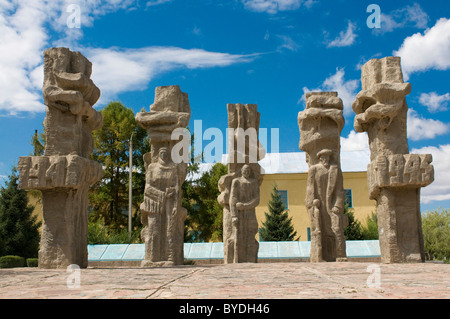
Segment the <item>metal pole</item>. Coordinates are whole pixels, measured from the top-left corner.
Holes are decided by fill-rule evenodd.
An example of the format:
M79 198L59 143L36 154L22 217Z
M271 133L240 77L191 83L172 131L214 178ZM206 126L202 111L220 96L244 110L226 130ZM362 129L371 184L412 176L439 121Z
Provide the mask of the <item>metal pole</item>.
M129 194L128 213L128 222L129 240L131 240L132 226L132 138L134 133L133 132L130 139L129 148Z

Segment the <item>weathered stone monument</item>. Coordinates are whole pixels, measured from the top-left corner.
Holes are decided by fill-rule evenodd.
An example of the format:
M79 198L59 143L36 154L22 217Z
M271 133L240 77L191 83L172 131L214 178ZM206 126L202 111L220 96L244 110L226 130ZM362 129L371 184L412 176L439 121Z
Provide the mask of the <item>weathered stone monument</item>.
M178 86L165 86L156 88L154 104L150 108L150 112L141 112L137 114L136 120L139 125L148 131L151 147L151 152L144 155L146 171L146 182L144 194L144 200L141 206L141 220L144 227L141 233L141 237L145 242L145 257L141 266L155 266L178 265L183 264L184 258L183 248L184 244L184 224L187 214L186 209L182 207L182 194L181 187L187 175L187 161L182 160L179 153L174 151L174 146L181 141L177 138L172 139L172 133L177 129L183 129L187 127L190 117L190 107L187 93L183 93ZM189 154L182 154L184 157Z
M434 170L431 164L432 158L430 154L423 155L409 154L407 135L407 112L408 108L405 97L411 90L410 83L404 83L399 57L387 57L380 59L373 59L367 62L361 69L362 88L352 105L355 114L354 127L357 132L368 132L371 161L367 168L369 192L369 197L377 201L377 212L380 248L382 263L424 262L424 248L421 225L420 204L420 188L429 185L434 179Z
M255 104L227 104L228 116L228 136L229 140L228 159L228 174L221 177L218 183L220 194L217 200L223 208L223 232L224 254L224 263L257 262L259 244L255 237L258 231L258 225L254 208L259 204L260 197L259 188L263 179L262 167L257 163L265 156L265 152L258 139L260 115Z
M343 213L345 201L342 172L340 166L340 134L344 124L342 99L338 98L336 92L308 92L306 96L306 109L298 113L298 120L300 132L300 139L299 148L306 152L306 156L309 167L305 202L311 223L311 243L310 262L335 261L346 261L346 248L343 230L349 222Z
M103 176L102 165L89 158L93 149L92 130L102 127L102 115L92 108L100 96L100 92L91 79L92 65L80 52L73 52L66 48L52 48L44 51L44 80L43 95L47 109L44 124L46 139L44 156L35 156L21 157L18 166L20 172L19 185L22 189L36 189L42 191L43 221L39 254L39 268L65 268L73 263L84 269L88 265L87 242L88 218L88 187Z

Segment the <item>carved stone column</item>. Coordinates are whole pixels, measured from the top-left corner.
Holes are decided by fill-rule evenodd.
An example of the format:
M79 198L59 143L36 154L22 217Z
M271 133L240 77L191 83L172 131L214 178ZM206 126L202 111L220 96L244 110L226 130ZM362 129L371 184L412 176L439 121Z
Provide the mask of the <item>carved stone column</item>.
M43 195L43 222L39 254L39 268L64 268L74 263L83 268L87 267L88 262L87 247L88 211L88 192L89 186L99 180L103 174L101 164L89 159L93 149L92 130L99 129L102 125L102 115L93 108L100 95L100 91L91 80L92 65L80 52L73 52L66 48L52 48L44 51L44 82L43 95L47 110L44 122L46 139L44 156L36 156L20 157L18 167L20 172L19 185L22 189L34 189L41 190Z
M352 105L355 114L354 127L357 132L368 132L371 161L367 168L369 192L369 198L377 201L377 212L381 259L385 263L424 262L424 247L422 233L420 209L420 188L429 185L434 179L434 170L431 164L432 158L430 154L424 155L409 154L409 149L407 139L407 112L408 108L405 97L411 90L411 84L403 82L401 66L399 57L387 57L380 59L372 59L362 66L362 91L358 95Z
M310 262L333 261L346 261L345 239L343 231L348 223L347 217L343 215L345 198L342 173L340 166L340 134L344 124L342 99L338 98L336 92L308 92L306 96L306 109L298 114L298 120L300 132L300 139L299 148L306 152L306 156L309 167L307 185L307 192L305 202L311 223L311 245Z
M228 131L229 142L228 163L228 174L221 177L218 183L220 194L217 200L223 208L223 227L224 263L257 262L259 244L255 237L258 231L258 225L255 213L255 208L259 203L260 197L259 188L263 179L262 167L257 163L265 156L265 152L258 140L258 136L260 115L255 104L227 104L229 130Z
M173 130L186 128L190 118L190 107L187 93L183 93L178 86L164 86L156 88L154 104L150 108L150 112L141 112L137 114L136 120L139 125L148 131L151 147L151 152L144 155L146 171L146 182L144 196L144 201L140 206L142 214L141 218L144 228L140 234L145 243L145 258L141 266L151 266L182 265L184 260L184 224L187 214L186 209L182 207L182 192L181 187L187 175L187 161L181 159L179 153L173 151L176 144L181 141L177 138L172 139Z

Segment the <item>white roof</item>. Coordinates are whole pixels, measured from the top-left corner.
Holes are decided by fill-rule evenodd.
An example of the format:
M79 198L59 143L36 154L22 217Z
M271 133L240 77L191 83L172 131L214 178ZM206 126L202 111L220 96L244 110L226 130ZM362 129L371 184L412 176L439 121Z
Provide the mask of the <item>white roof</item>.
M307 165L304 152L289 152L287 153L267 153L263 159L259 163L265 171L265 174L277 174L300 173L308 173L308 165ZM367 166L370 161L370 152L367 148L366 150L350 151L341 151L340 155L341 159L341 168L343 172L363 172L367 170ZM204 173L210 170L215 163L201 163L198 173L188 177L188 179L195 179L199 177ZM221 161L223 164L227 164L227 154L223 154Z

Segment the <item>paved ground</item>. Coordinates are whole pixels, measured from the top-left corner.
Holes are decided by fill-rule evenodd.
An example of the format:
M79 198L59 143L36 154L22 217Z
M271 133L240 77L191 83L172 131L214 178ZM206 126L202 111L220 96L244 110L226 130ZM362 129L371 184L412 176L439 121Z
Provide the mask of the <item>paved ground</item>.
M200 299L228 299L267 298L271 299L310 298L339 298L362 299L403 298L439 298L450 299L450 264L376 264L352 262L336 263L300 263L274 263L182 266L167 268L90 268L72 271L31 268L0 269L0 299L34 299L47 298L70 299L100 298L107 299L130 298L148 299L175 298Z

